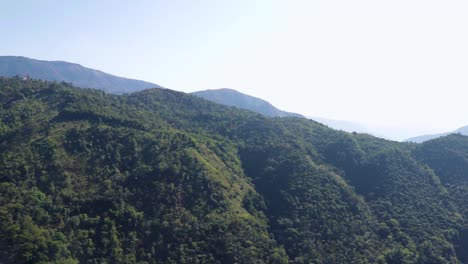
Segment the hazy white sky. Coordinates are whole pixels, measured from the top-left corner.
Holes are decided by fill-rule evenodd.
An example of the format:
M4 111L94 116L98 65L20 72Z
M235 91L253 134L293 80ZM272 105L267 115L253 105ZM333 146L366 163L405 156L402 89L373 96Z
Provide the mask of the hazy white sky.
M151 81L169 88L185 91L229 87L267 100L282 109L308 115L403 128L410 134L429 133L450 130L468 124L467 90L468 86L468 1L457 0L394 0L390 1L370 0L319 0L197 0L96 1L92 0L74 1L20 1L3 2L0 12L1 55L20 55L40 59L70 61L118 75Z

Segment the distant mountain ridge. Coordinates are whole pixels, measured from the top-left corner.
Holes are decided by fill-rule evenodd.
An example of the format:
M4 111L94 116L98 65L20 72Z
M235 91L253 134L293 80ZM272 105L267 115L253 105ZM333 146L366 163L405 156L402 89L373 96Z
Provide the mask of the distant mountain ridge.
M23 77L28 75L32 78L50 81L64 81L83 88L93 88L103 90L108 93L119 94L134 92L152 88L163 88L156 84L144 81L119 77L97 70L87 68L78 64L62 61L48 61L32 59L20 56L0 56L0 76L11 77L18 75Z
M293 113L281 110L277 108L270 103L262 99L246 94L240 92L233 89L224 88L220 89L204 90L191 93L191 94L222 105L231 106L256 112L269 117L298 117L311 119L330 127L331 128L351 133L354 132L372 134L381 136L381 133L374 133L374 129L371 128L359 123L350 121L339 120L317 117L306 117L296 113Z
M191 94L216 103L228 106L234 106L239 108L253 111L262 114L266 116L275 117L305 117L299 114L288 112L281 110L277 108L270 103L262 99L239 92L233 89L225 88L219 89L214 89L198 91Z
M425 141L442 137L452 134L459 134L468 136L468 126L464 126L454 131L450 132L443 133L437 134L423 135L407 139L407 140L404 141L410 142L421 143Z
M28 76L34 79L72 83L75 86L83 88L92 88L102 90L108 93L116 94L120 94L136 92L152 88L164 88L154 83L115 76L107 73L82 66L78 64L64 61L47 61L28 58L20 56L0 56L0 76L8 77L19 76L23 77ZM219 104L231 106L256 112L266 116L275 117L296 117L309 118L317 121L335 129L351 132L366 133L389 139L400 141L415 135L406 133L391 127L385 127L358 123L354 122L316 117L306 117L299 114L281 110L277 108L270 103L262 99L242 93L232 89L222 88L223 89L204 90L191 93L191 94ZM426 140L449 134L446 133L438 135L429 135L407 139L406 141L422 142ZM468 132L456 131L455 133L468 134Z

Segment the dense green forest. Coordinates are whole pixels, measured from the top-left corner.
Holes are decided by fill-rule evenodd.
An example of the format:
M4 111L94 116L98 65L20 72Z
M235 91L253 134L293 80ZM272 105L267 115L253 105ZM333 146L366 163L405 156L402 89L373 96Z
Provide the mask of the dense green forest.
M418 144L393 142L366 135L341 132L304 118L270 118L252 112L219 105L194 96L165 89L155 89L124 95L112 95L96 90L75 88L66 83L55 83L15 78L0 78L0 263L419 263L468 263L468 137L455 135Z

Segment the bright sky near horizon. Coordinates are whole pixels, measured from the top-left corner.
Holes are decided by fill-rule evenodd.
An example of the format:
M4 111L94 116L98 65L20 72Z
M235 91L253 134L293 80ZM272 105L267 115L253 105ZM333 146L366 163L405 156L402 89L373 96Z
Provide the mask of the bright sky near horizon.
M150 81L175 90L190 91L228 87L265 99L281 109L302 114L405 129L408 135L425 133L446 132L468 124L468 1L462 0L354 0L163 0L148 0L134 1L112 0L51 1L20 0L16 1L3 1L0 11L0 34L4 36L0 45L0 55L15 55L47 60L65 60L117 75Z

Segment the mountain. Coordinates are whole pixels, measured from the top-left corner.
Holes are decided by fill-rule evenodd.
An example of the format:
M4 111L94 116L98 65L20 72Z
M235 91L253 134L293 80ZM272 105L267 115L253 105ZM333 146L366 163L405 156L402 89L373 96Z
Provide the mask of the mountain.
M355 122L317 117L305 117L299 114L292 113L283 111L278 109L268 102L262 99L238 92L238 91L231 89L217 89L213 90L208 90L193 92L192 94L197 96L222 105L231 106L252 111L271 117L299 117L312 119L328 126L331 128L348 132L366 133L393 140L401 140L408 137L408 132L404 128L367 124L363 124Z
M222 88L224 89L215 89L199 91L191 93L194 95L219 104L238 107L238 108L253 111L262 114L266 116L275 117L303 117L301 115L284 111L278 109L268 102L259 98L244 94L232 89Z
M148 82L120 77L105 73L101 71L84 67L78 64L62 61L47 61L39 60L18 56L0 56L0 76L9 77L17 76L50 81L67 82L79 87L100 89L108 93L121 94L134 92L152 88L163 88L156 84ZM278 109L268 102L259 98L244 94L232 89L215 89L193 92L192 94L216 103L248 110L272 117L305 117L299 114L283 111ZM306 117L320 122L332 128L349 132L366 133L385 138L395 140L402 140L414 134L407 131L403 128L381 126L369 124L362 124L354 122L316 117ZM468 126L453 132L433 135L427 135L410 138L404 141L417 142L419 143L424 141L453 133L460 133L468 135Z
M100 71L87 68L78 64L61 61L45 61L32 59L24 57L10 56L0 56L0 76L8 77L19 76L24 77L28 75L32 78L51 81L63 81L71 83L79 87L100 89L110 93L119 94L133 92L151 88L161 88L161 86L151 83L143 81L124 78L105 73Z
M455 134L468 135L468 126L464 126L466 127L462 127L454 131L445 133L428 135L424 135L411 138L410 138L404 141L410 142L421 143L429 140L446 136L451 134Z
M100 71L87 68L77 64L61 61L42 61L23 57L7 56L0 56L0 76L10 77L15 76L19 76L24 77L28 75L32 78L51 81L63 81L71 83L79 87L100 89L109 93L118 94L129 93L143 90L151 88L162 88L161 86L148 82L124 78L108 74ZM267 101L242 93L232 89L217 89L194 92L192 94L217 103L249 110L268 116L289 117L303 117L302 115L279 110ZM395 140L400 140L409 136L396 128L366 125L353 122L315 117L310 118L333 128L349 132L367 133Z
M218 104L190 95L165 89L152 89L126 95L114 95L91 89L78 89L66 83L54 83L18 78L0 78L0 206L0 263L390 263L466 263L466 236L468 232L466 202L468 180L465 176L468 154L468 137L456 135L420 144L394 142L363 134L355 134L338 131L306 118L272 118L247 111Z

